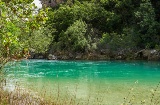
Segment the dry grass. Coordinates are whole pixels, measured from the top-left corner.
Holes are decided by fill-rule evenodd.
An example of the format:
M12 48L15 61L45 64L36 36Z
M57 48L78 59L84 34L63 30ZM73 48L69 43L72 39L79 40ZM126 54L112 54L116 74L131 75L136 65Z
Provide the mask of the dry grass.
M145 99L140 102L135 102L135 101L136 95L135 97L134 91L133 91L135 86L132 86L134 87L130 89L128 93L127 97L124 98L124 102L120 105L160 105L160 81L155 88L156 89L153 89L152 88L151 93L147 93L150 94L150 98L149 99ZM143 94L142 92L141 94Z
M4 90L1 86L0 91L0 105L105 105L101 103L103 99L102 98L97 96L97 98L93 99L95 101L91 102L91 99L89 96L88 99L77 99L76 95L76 91L78 89L73 90L75 91L71 96L69 92L65 92L68 93L63 96L63 94L60 89L59 87L57 90L57 96L54 97L53 95L50 96L49 97L47 92L41 92L44 94L38 95L36 94L32 91L20 88L19 86L16 86L14 90L15 91L10 91Z
M46 101L44 101L39 97L37 97L29 92L23 89L17 88L13 91L12 92L6 91L1 88L0 91L0 105L46 105L45 102Z
M41 95L39 94L34 93L33 91L24 89L17 85L14 90L15 91L10 91L4 90L3 86L7 83L4 82L6 82L5 80L1 80L0 91L0 105L108 105L103 103L103 99L104 97L99 94L96 98L92 99L90 95L87 99L77 99L77 86L75 87L74 94L71 95L67 90L65 96L62 90L61 90L59 85L58 84L57 91L57 95L54 97L52 93L51 91L51 93L52 95L48 96L48 92L45 92L45 88ZM135 102L136 95L135 97L134 92L135 91L136 91L134 87L136 87L136 85L133 86L128 92L128 93L124 99L124 102L120 105L160 105L160 89L159 91L160 85L160 81L155 88L156 89L153 89L151 93L147 93L150 94L150 98L145 100L143 100L140 102ZM136 82L135 84L137 84ZM47 94L47 98L46 96ZM121 96L120 98L122 98Z
M39 97L37 96L39 95L34 94L31 91L21 88L17 85L13 91L6 90L4 87L6 84L6 80L1 78L0 81L0 105L47 105L48 102ZM49 105L56 105L51 103L50 103Z

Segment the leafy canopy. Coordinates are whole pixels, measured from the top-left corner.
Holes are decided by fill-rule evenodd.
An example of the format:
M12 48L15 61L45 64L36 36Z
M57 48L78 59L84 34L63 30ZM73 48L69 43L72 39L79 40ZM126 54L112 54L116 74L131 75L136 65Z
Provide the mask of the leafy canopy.
M33 32L40 29L47 19L46 13L47 11L47 9L42 9L37 12L35 4L32 4L32 0L0 0L0 42L0 67L1 67L8 61L14 59L18 59L23 58L28 56L29 48L29 37L31 37Z

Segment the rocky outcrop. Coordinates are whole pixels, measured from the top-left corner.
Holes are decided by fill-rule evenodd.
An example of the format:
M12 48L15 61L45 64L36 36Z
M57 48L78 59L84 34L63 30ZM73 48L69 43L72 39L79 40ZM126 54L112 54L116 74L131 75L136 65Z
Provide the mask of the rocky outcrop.
M49 60L56 60L57 58L55 55L51 54L49 54L47 58Z
M58 52L51 54L53 53L47 54L39 54L31 53L31 55L29 59L42 59L55 60L59 59L57 60L160 60L160 51L158 50L153 49L151 50L144 49L142 50L136 50L124 49L115 51L107 50L109 49L105 49L103 50L87 53L81 53L65 52Z
M28 59L45 59L46 58L46 54L38 53L36 53L30 52L30 57L29 55Z
M133 56L135 51L130 49L121 49L116 51L108 50L101 50L100 55L101 56L105 57L105 59L111 59L116 60L120 60L133 59L134 57Z
M135 59L149 60L160 60L160 51L154 49L150 50L145 49L141 50L136 53L135 54Z
M79 60L83 58L83 55L81 53L77 53L75 57L76 60Z

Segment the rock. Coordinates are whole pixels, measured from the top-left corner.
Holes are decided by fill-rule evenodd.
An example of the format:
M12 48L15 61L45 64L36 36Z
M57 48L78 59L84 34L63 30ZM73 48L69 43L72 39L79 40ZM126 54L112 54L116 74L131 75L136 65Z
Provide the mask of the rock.
M44 55L42 54L34 54L33 60L34 59L45 59Z
M60 58L63 60L69 60L70 59L69 56L64 55Z
M120 52L119 50L117 54L116 52L116 56L115 59L120 60L125 60L126 59L129 52L125 50L120 50Z
M138 51L135 55L136 60L138 57L138 59L149 60L160 60L160 52L154 49L152 50L143 49L143 50Z
M72 53L68 53L70 54L68 55L70 59L74 59L75 57Z
M100 54L103 55L108 55L112 52L108 49L102 49L101 51L100 49Z
M141 50L136 53L135 54L135 59L142 59L147 60L148 59L149 51L144 49L142 50Z
M151 49L150 54L148 58L148 60L160 60L160 52L156 50L152 50Z
M38 53L30 52L30 54L28 58L29 59L45 59L46 57L46 55L42 53Z
M28 59L33 59L34 58L34 54L35 53L31 52L30 51Z
M95 53L89 53L88 58L90 60L98 60L99 58L99 56Z
M44 59L45 58L41 55L36 58L40 59Z
M120 55L118 56L116 56L116 60L122 60L122 56Z
M77 60L83 59L82 58L82 54L80 54L78 53L75 58Z
M57 58L57 57L51 54L49 54L47 59L50 60L56 60Z

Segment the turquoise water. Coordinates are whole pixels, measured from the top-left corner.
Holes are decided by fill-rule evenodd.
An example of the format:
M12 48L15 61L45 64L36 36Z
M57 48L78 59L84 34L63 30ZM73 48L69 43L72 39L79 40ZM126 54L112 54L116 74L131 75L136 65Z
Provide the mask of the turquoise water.
M19 83L23 87L32 90L38 94L42 95L44 91L46 97L53 96L54 99L58 97L62 99L75 99L77 103L84 103L88 102L87 104L93 105L93 104L97 105L100 103L106 105L119 105L125 101L127 102L131 100L134 104L140 104L140 102L145 100L146 103L150 103L151 98L153 90L155 89L157 85L160 81L160 62L135 61L59 61L37 60L25 60L20 62L16 62L11 66L9 65L5 68L7 72L6 77L13 78L10 84ZM156 89L155 98L159 97L160 89Z

